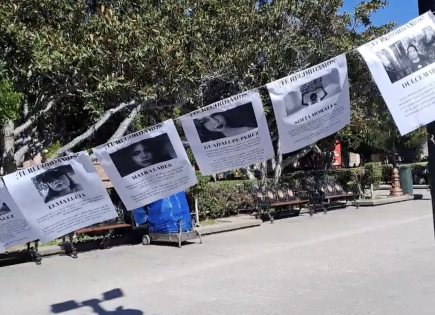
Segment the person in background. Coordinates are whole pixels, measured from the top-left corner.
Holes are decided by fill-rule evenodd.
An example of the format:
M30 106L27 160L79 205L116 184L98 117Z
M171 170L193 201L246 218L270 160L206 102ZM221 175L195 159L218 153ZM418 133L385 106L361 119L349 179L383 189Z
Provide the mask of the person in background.
M410 64L412 72L418 71L419 70L431 64L430 60L425 56L419 53L418 48L414 45L412 44L408 46L407 50L407 54L410 61Z

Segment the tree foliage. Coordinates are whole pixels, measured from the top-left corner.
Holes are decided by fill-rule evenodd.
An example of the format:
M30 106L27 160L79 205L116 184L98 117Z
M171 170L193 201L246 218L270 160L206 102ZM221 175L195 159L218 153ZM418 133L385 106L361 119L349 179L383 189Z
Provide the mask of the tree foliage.
M257 87L296 71L353 49L385 31L385 27L377 28L370 24L370 14L385 5L385 1L375 0L366 1L357 7L354 14L340 13L343 0L276 0L259 3L255 1L237 0L225 2L218 0L170 0L160 1L138 0L56 0L15 0L0 3L0 54L8 76L23 97L22 110L16 120L16 135L18 139L36 138L40 144L38 150L59 143L63 145L83 134L111 109L123 103L142 104L138 118L131 128L137 128L179 115L218 99L226 97L232 92ZM357 55L350 59L353 112L352 125L342 133L342 138L351 145L364 142L371 133L363 121L373 113L380 114L383 105L378 93L371 93L373 84ZM99 144L107 140L133 107L126 107L95 133L85 139L83 146ZM360 26L365 28L364 32L357 31Z
M21 103L21 94L15 91L13 84L7 80L0 80L0 122L2 123L6 120L11 120L16 119Z

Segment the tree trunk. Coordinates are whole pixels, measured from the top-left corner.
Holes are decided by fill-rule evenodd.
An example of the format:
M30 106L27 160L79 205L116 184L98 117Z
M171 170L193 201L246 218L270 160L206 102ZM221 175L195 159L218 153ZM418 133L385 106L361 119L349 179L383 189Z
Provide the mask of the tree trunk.
M276 157L277 155L276 163L274 171L274 183L276 184L278 183L281 176L282 171L282 167L283 161L280 146L280 141L278 140L277 144L277 148Z
M2 129L2 137L1 141L2 147L1 146L2 152L2 173L3 175L14 172L16 170L16 166L14 158L14 123L11 119L4 122Z
M108 141L109 142L121 138L125 133L134 120L135 118L139 113L143 105L142 103L141 103L133 109L126 119L122 122L118 128Z
M267 162L262 162L261 165L260 169L261 173L260 178L260 187L264 188L266 187L267 175Z
M393 168L396 168L397 166L396 150L396 147L395 142L394 140L392 147L392 160Z
M254 174L247 168L242 168L240 169L243 174L248 177L249 180L256 180L256 178Z
M136 105L136 101L131 101L127 103L121 103L116 107L111 109L104 113L102 117L93 125L85 132L57 150L55 154L56 156L60 156L69 151L75 147L95 134L99 128L103 125L116 113L122 110L131 106Z

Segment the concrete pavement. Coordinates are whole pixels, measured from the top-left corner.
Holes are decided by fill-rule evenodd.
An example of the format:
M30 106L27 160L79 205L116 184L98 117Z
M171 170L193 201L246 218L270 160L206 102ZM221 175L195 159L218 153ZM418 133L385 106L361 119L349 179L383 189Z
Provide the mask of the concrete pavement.
M435 249L430 200L424 190L425 199L369 208L350 207L311 217L307 215L275 221L274 225L265 222L261 227L207 236L201 245L193 242L179 249L172 246L124 246L81 254L77 260L62 256L45 258L41 266L30 263L0 268L0 314L161 314L347 314L435 314ZM102 293L118 288L123 295L101 303Z

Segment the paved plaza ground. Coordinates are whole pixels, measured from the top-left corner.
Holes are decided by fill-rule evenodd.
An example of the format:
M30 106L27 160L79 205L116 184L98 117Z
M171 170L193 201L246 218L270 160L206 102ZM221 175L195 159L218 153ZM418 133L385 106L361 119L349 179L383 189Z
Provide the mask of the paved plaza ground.
M0 314L10 315L21 314L124 314L301 314L316 315L383 314L435 314L435 244L432 225L431 202L427 191L420 191L425 194L425 199L369 208L358 209L351 207L313 216L305 215L275 221L273 225L266 222L260 227L207 236L201 245L193 243L180 248L169 246L122 246L79 254L78 260L63 256L44 258L41 266L29 263L0 268ZM99 303L103 293L115 289L124 296Z

